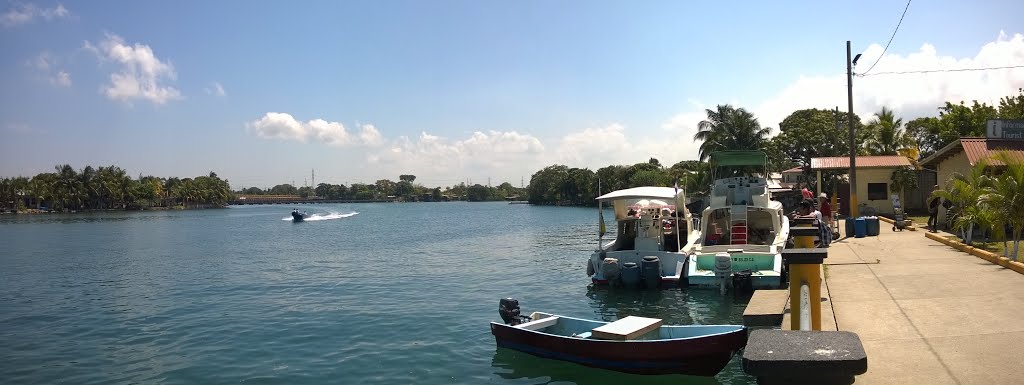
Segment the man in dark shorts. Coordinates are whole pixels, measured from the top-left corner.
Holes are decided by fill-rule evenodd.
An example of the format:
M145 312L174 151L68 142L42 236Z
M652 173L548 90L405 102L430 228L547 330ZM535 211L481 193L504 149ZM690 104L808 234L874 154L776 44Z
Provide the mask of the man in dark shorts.
M938 210L942 202L942 198L934 195L934 192L939 190L939 186L935 185L933 189L933 194L929 200L928 208L929 212L928 225L930 231L934 233L937 232L937 222Z

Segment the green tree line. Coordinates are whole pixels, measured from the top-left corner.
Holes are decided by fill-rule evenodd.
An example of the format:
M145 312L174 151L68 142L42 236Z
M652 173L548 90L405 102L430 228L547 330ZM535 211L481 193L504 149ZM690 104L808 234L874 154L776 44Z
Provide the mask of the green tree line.
M438 187L427 187L415 182L416 176L409 174L401 174L398 183L386 178L371 184L353 183L349 185L322 183L313 188L307 187L296 187L289 184L281 184L268 188L248 187L237 192L242 195L292 195L304 198L315 197L333 200L380 200L395 199L405 201L448 201L453 200L476 201L493 201L525 199L525 189L517 188L506 182L496 186L462 183L444 188Z
M233 196L227 180L220 179L213 171L209 175L189 178L142 176L133 179L123 168L115 166L85 167L78 171L68 164L54 166L54 172L44 173L31 177L0 178L0 207L10 210L31 208L64 211L115 209L140 209L158 207L223 207Z

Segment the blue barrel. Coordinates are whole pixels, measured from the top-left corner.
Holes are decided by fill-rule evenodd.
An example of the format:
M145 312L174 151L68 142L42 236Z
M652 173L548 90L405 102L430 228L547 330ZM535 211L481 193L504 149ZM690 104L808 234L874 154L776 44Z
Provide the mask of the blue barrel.
M855 228L854 224L855 222L855 218L851 217L847 217L845 221L845 225L846 235L849 239L849 237L854 237L855 235Z
M620 276L624 286L631 288L635 288L638 287L641 281L641 270L639 264L632 262L627 262L621 265Z
M646 256L642 258L641 266L642 274L645 286L649 289L657 288L660 287L661 275L660 259L656 256Z
M863 217L857 217L854 222L855 234L855 238L862 238L866 236L867 230L867 220Z
M866 236L878 236L880 233L880 222L877 216L865 217L866 221Z

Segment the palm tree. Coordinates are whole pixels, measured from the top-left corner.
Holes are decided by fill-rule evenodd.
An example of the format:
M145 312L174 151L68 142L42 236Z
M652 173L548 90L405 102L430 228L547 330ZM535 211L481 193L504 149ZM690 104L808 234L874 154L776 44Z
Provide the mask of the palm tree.
M865 128L865 141L864 146L871 155L898 155L900 151L912 146L913 142L912 138L902 129L903 123L902 118L896 119L892 110L883 106L881 110L868 123Z
M737 109L729 105L718 105L716 110L706 109L707 119L698 123L698 131L694 136L694 140L703 142L700 147L700 159L705 160L713 152L725 150L759 150L764 146L770 133L771 128L762 128L755 117L749 112L742 108Z
M81 189L77 173L69 164L55 166L57 177L55 189L55 195L56 201L62 210L73 209L79 209L81 206Z
M1019 245L1024 227L1024 162L1018 159L1014 159L1005 152L997 153L995 158L1006 165L1004 172L997 178L993 178L993 182L984 188L980 200L986 208L994 213L996 226L1009 225L1014 245L1012 260L1018 260Z
M954 173L946 183L946 189L934 191L933 195L951 202L955 208L956 214L952 228L961 232L961 237L967 244L971 244L974 226L978 223L981 207L979 206L980 198L986 188L992 185L993 181L986 173L987 163L983 159L970 169L969 174Z

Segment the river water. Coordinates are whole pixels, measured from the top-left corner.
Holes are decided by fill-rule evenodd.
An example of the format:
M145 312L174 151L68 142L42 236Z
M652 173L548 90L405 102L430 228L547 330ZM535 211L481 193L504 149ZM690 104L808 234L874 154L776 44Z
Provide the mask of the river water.
M0 382L7 384L591 384L751 384L755 379L742 373L738 356L715 378L628 375L539 358L496 347L487 322L498 319L498 298L511 296L519 299L524 312L539 311L611 321L628 315L662 317L666 324L739 324L747 299L700 290L627 291L589 288L584 259L596 246L596 209L456 202L327 205L301 206L323 220L291 223L289 206L252 206L213 210L125 212L0 216Z

